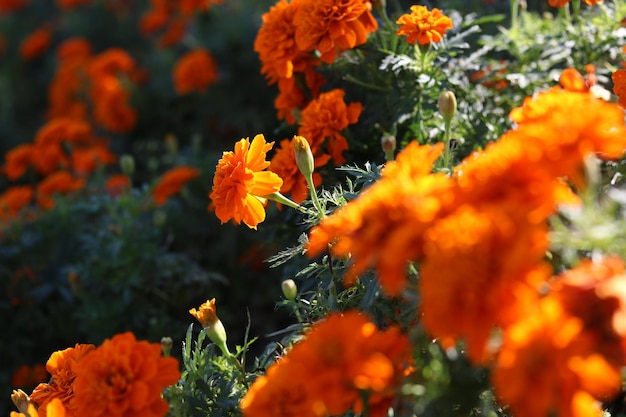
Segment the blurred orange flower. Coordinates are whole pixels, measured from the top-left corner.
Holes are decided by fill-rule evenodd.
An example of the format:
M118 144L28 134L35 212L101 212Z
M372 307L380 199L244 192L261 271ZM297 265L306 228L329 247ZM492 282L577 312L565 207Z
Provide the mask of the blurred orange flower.
M40 383L48 378L48 373L45 366L41 364L37 364L32 366L24 365L20 366L13 374L11 380L11 384L13 387L20 388L33 387Z
M137 341L132 332L126 332L105 340L101 345L80 361L76 368L76 378L73 385L76 415L129 417L138 415L158 417L165 416L168 410L168 404L162 397L162 389L177 382L180 377L178 361L172 357L161 356L161 347L159 343L150 343L146 341Z
M54 207L53 195L57 193L64 194L82 189L85 185L85 180L80 178L75 178L69 173L65 171L58 171L48 176L39 183L37 187L37 202L40 207L46 209L50 209Z
M238 224L242 222L253 229L265 219L265 212L266 196L279 191L283 182L278 175L270 171L264 171L270 164L266 159L266 155L275 142L266 143L264 136L260 133L250 142L248 138L242 139L235 144L234 152L224 152L216 167L212 190L209 196L214 204L216 216L224 223L232 219Z
M414 5L410 7L410 14L403 15L395 22L401 26L395 34L407 37L407 43L412 44L416 43L423 45L441 41L446 31L453 28L453 24L451 19L443 14L440 9L434 8L429 11L426 6Z
M49 27L43 26L30 34L21 42L19 50L20 57L25 60L31 60L39 56L49 48L52 40L52 31Z
M188 52L180 58L174 67L173 72L173 76L174 88L179 95L187 94L194 91L203 92L212 84L216 82L218 78L218 73L215 61L207 50L200 48Z
M302 111L298 135L305 137L310 141L313 153L317 153L321 146L326 140L326 149L333 159L335 165L342 165L346 160L342 153L348 149L348 143L341 131L350 125L356 123L362 111L362 105L357 102L346 105L344 99L345 91L341 89L333 89L333 90L320 94L318 98L309 103Z
M184 184L199 176L201 172L195 168L187 166L180 166L170 170L163 174L154 187L152 191L152 195L157 206L161 206L173 195L180 191Z
M300 171L296 163L293 140L286 139L280 142L280 145L271 161L269 168L270 171L274 172L283 180L283 184L280 190L281 194L291 194L292 200L298 204L307 199L309 192L305 177ZM330 155L323 154L315 158L315 167L324 166L330 159ZM322 177L314 171L313 176L313 182L316 187L322 183Z
M333 63L337 54L365 43L368 34L377 30L378 26L377 22L371 13L372 4L366 0L301 0L294 18L296 46L303 51L312 51L317 49L320 54L320 59L326 63Z
M64 9L66 10L75 8L79 6L84 5L91 3L92 0L56 0L56 3L59 8Z
M74 173L80 176L86 176L94 173L98 167L109 164L115 163L117 160L117 156L110 151L106 141L97 141L88 146L80 147L73 149L71 153L71 165Z
M10 13L24 7L29 3L29 0L0 0L0 15Z
M95 346L90 344L76 344L74 347L54 352L47 361L46 368L51 376L50 382L40 384L36 387L31 396L31 400L38 405L40 417L46 417L46 406L53 400L57 398L61 400L63 405L72 416L75 415L74 394L73 384L76 377L76 370L82 360L95 349Z
M612 79L614 84L613 91L618 97L619 103L622 107L626 108L626 70L622 69L617 69L612 75Z
M30 144L20 144L8 151L5 155L5 164L2 170L8 179L12 180L16 180L25 174L29 166L33 165L33 153L35 149L34 145Z
M105 184L105 188L107 192L110 196L115 197L121 194L126 190L130 189L131 185L131 182L129 177L123 174L117 174L112 176L107 179Z
M28 205L33 200L34 192L33 186L28 185L16 185L8 188L4 193L0 194L0 219L4 218L8 218L10 219L16 217L22 209Z

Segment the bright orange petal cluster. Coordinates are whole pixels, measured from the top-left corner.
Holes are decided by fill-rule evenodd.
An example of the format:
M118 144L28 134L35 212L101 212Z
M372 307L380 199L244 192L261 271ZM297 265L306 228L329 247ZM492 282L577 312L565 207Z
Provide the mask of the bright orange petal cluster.
M174 88L179 95L187 94L194 91L203 92L212 84L216 82L218 78L217 66L212 56L205 49L199 48L187 53L180 58L173 69L173 76Z
M91 352L95 349L95 346L90 344L76 344L74 347L59 351L54 352L50 357L46 364L46 368L51 376L50 382L39 384L32 393L31 399L40 409L39 413L40 417L46 417L46 407L53 399L60 399L69 416L75 416L74 391L73 386L76 375L76 370L82 360Z
M161 206L173 195L179 192L183 186L185 184L200 175L200 171L195 168L187 166L180 166L167 171L158 181L152 191L152 195L157 206Z
M618 69L612 74L612 78L614 85L613 89L614 93L618 96L619 103L622 107L626 108L626 70L622 69Z
M346 160L342 153L348 149L348 141L342 133L349 125L357 122L363 108L361 104L357 102L346 105L344 99L345 91L341 89L334 89L320 95L302 110L300 126L297 134L304 137L310 142L313 153L317 154L323 145L332 157L335 164L341 166Z
M395 326L381 331L363 315L355 311L350 311L343 314L331 314L321 321L314 324L303 340L297 342L289 352L270 367L265 375L258 378L239 404L245 417L263 417L280 415L286 417L319 417L329 415L342 415L352 409L358 413L363 409L360 390L369 392L369 414L376 417L385 415L397 391L405 367L410 363L410 352L408 338Z
M21 58L25 60L32 60L44 53L49 47L52 41L52 31L49 27L45 26L34 31L25 38L20 45L19 52Z
M294 18L296 46L303 51L309 51L318 50L321 60L327 63L333 63L338 54L365 43L368 34L377 30L378 26L377 22L371 13L372 4L366 0L301 0Z
M620 371L625 363L625 349L622 342L626 329L624 318L626 303L623 262L615 258L608 258L598 263L587 262L574 269L554 278L552 292L531 308L526 308L515 323L506 329L502 347L497 359L492 377L496 392L503 402L509 405L516 416L523 417L553 414L560 417L581 416L602 416L597 400L609 400L621 389Z
M126 332L108 339L88 355L84 357L76 368L76 377L73 384L76 415L129 417L139 415L149 417L162 417L168 412L168 405L161 395L164 388L177 382L180 377L178 362L175 358L162 356L160 344L137 340L132 333Z
M259 134L250 142L248 138L242 139L236 143L234 152L224 152L216 167L212 190L209 196L214 204L216 216L224 223L232 219L238 224L242 222L253 229L265 219L265 209L266 199L263 197L279 191L283 182L277 174L265 170L270 164L266 159L266 155L275 142L266 143L264 136Z
M410 9L410 13L401 16L396 22L400 27L396 33L397 35L406 36L408 44L415 44L416 42L421 45L430 44L432 41L436 43L441 41L446 31L453 28L453 24L451 19L443 14L441 10L436 8L430 10L425 6L413 5Z

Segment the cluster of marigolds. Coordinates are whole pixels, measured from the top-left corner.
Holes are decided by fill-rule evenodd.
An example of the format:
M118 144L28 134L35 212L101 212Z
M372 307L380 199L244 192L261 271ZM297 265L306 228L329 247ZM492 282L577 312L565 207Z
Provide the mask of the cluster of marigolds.
M492 367L491 380L498 398L518 417L600 415L599 401L615 396L622 386L620 371L626 364L626 276L623 261L610 255L555 276L545 258L549 243L548 220L562 204L582 204L572 189L585 190L584 166L592 156L611 161L622 158L626 149L624 113L618 104L602 101L590 92L593 82L573 70L565 70L558 85L529 99L509 114L516 126L494 143L464 159L448 173L431 171L444 150L444 144L426 145L410 144L382 170L382 178L333 214L320 213L321 221L310 231L306 251L311 258L329 252L337 259L350 259L344 283L351 287L366 270L375 269L385 297L401 297L409 284L406 265L419 262L420 324L446 348L464 341L469 359L475 364ZM262 135L238 141L233 152L224 152L217 166L210 197L218 219L256 228L264 219L268 198L297 208L321 180L313 170L331 160L342 165L348 144L342 130L359 119L360 103L345 104L343 90L321 91L325 80L315 69L323 63L332 63L339 54L364 43L378 27L368 0L280 0L265 16L255 43L269 84L278 84L277 117L299 126L296 138L282 141L271 162L266 157L273 146ZM251 386L239 405L246 417L284 416L317 417L355 412L384 417L412 368L412 347L406 332L394 325L381 330L358 310L331 314L315 324ZM165 415L167 408L160 391L180 378L177 361L161 354L160 345L138 341L128 332L106 341L99 347L81 345L53 354L46 367L53 380L36 388L29 400L23 392L13 395L24 413L39 416L109 415ZM95 159L104 162L113 159L100 140L93 138L88 122L64 114L44 127L32 145L23 145L26 158L8 157L5 174L18 179L29 166L50 178L59 166L71 167L77 174L91 170ZM412 43L427 44L440 41L453 22L438 10L415 6L397 21L399 34ZM154 1L154 8L143 22L144 31L175 30L195 6ZM73 64L88 65L92 89L123 73L132 80L134 66L105 60L112 51ZM222 326L215 313L215 300L189 312L211 331L212 339L229 355ZM68 156L53 148L39 163L30 149L59 146L63 141L74 151ZM614 73L615 91L623 104L626 88L624 69ZM100 156L87 161L73 153L84 148ZM452 118L455 106L443 106L443 117ZM105 123L95 112L92 117L95 123ZM37 192L45 208L45 192ZM83 183L68 182L78 189ZM290 193L293 201L279 194Z

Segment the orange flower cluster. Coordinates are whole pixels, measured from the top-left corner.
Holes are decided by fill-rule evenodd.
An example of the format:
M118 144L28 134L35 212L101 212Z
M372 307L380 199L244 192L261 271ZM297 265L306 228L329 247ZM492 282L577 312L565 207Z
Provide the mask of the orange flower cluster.
M414 5L410 7L410 13L402 15L395 23L401 25L395 34L407 37L407 42L410 44L428 45L432 42L436 43L441 41L446 31L453 28L453 24L451 19L443 14L440 9L434 8L429 11L426 6Z
M29 3L29 0L0 0L0 15L11 13L24 7Z
M137 340L132 333L127 332L106 340L98 348L93 345L77 344L73 347L53 353L47 363L46 368L51 375L50 382L37 385L30 398L38 407L38 417L106 416L113 415L121 417L139 415L151 417L162 417L168 412L168 405L161 395L164 388L177 382L180 376L177 360L171 357L162 357L160 344Z
M152 191L152 195L157 206L161 206L165 204L168 199L173 195L177 194L185 184L200 175L200 171L196 168L185 166L180 166L167 171L157 182Z
M406 284L404 268L408 261L421 261L420 289L424 326L436 337L444 341L466 340L469 357L479 363L489 358L488 341L494 326L506 326L519 315L517 303L526 288L533 289L545 280L544 256L548 244L546 219L555 212L556 205L576 200L561 178L566 178L580 186L584 184L580 174L585 156L591 153L605 159L618 159L626 149L626 129L621 108L597 99L587 92L575 92L555 87L525 100L523 106L512 111L511 116L518 128L507 133L497 142L465 159L455 170L452 178L428 173L437 153L431 148L410 147L399 155L397 161L384 169L382 180L367 189L361 196L322 221L311 232L308 247L311 257L320 253L332 243L331 252L338 256L352 255L348 283L369 268L375 266L383 289L388 295L398 295ZM585 114L573 120L570 114Z
M150 0L151 8L141 18L139 24L140 31L144 36L148 37L161 33L157 40L157 44L162 47L168 47L179 43L184 36L192 18L196 13L208 11L213 5L223 3L224 0Z
M174 88L179 95L183 95L195 91L202 92L206 91L207 87L217 81L218 77L217 66L214 59L205 49L199 48L187 53L180 58L173 69L173 74Z
M377 23L371 13L371 3L366 0L350 0L346 1L330 0L279 0L263 17L263 22L255 40L254 47L262 63L262 72L270 84L278 84L279 94L274 103L277 110L279 119L283 119L292 124L297 121L294 112L305 107L311 100L317 98L321 87L326 81L315 69L321 62L332 63L340 53L365 43L369 34L377 29ZM312 51L319 51L319 59L312 55Z
M209 196L214 206L217 217L224 223L232 219L238 224L242 222L253 229L266 218L264 206L267 202L266 196L277 192L281 189L283 181L276 173L264 170L271 164L266 159L266 154L273 146L274 142L266 143L264 136L260 133L250 142L248 138L242 139L235 144L234 152L224 152L216 167L212 190Z
M621 259L607 258L598 263L587 262L574 269L554 278L551 293L523 311L516 322L506 329L502 346L497 358L492 377L496 392L503 402L509 405L514 415L524 417L552 414L559 417L572 416L602 416L597 400L609 400L618 392L622 385L620 371L626 362L625 349L623 342L626 331L625 320L626 294L624 290L624 267Z
M265 375L258 378L239 404L245 417L283 416L288 417L318 417L330 415L342 415L353 409L357 414L364 408L360 391L367 391L369 416L380 417L385 415L395 395L404 369L410 363L410 352L408 339L395 325L382 332L364 316L355 311L350 311L343 314L331 314L321 321L314 324L303 340L295 344L289 352L270 367Z
M52 30L47 26L43 26L28 35L20 44L19 53L21 58L27 61L32 60L44 53L50 46L52 39Z
M57 51L57 70L48 88L48 117L52 119L60 117L68 117L81 120L86 120L88 116L87 104L80 97L85 94L85 86L87 82L87 66L92 56L91 46L89 42L83 38L70 38L58 46Z

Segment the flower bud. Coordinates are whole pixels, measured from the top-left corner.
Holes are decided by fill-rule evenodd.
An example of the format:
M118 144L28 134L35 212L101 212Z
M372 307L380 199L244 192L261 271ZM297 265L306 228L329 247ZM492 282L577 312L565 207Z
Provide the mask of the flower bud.
M293 143L296 162L299 169L302 174L306 177L311 176L314 170L314 165L315 161L308 141L304 137L296 135L293 139Z
M438 99L438 109L440 113L443 117L446 122L450 122L454 116L457 108L457 103L455 95L452 91L443 91L440 95Z
M135 161L132 155L127 154L120 156L120 166L122 173L123 173L131 178L135 170Z
M197 311L195 308L190 309L189 313L197 319L206 330L209 337L220 349L224 355L230 356L230 353L226 344L227 336L225 329L222 323L216 315L215 298L204 302Z
M167 357L170 356L173 345L173 341L171 337L163 337L160 342L163 355Z
M296 285L294 281L292 279L288 279L284 281L283 281L281 285L282 290L283 294L287 300L292 301L294 301L297 295L298 290Z
M386 161L390 161L394 159L394 156L397 145L396 137L389 133L385 133L381 138L381 147L385 154Z

